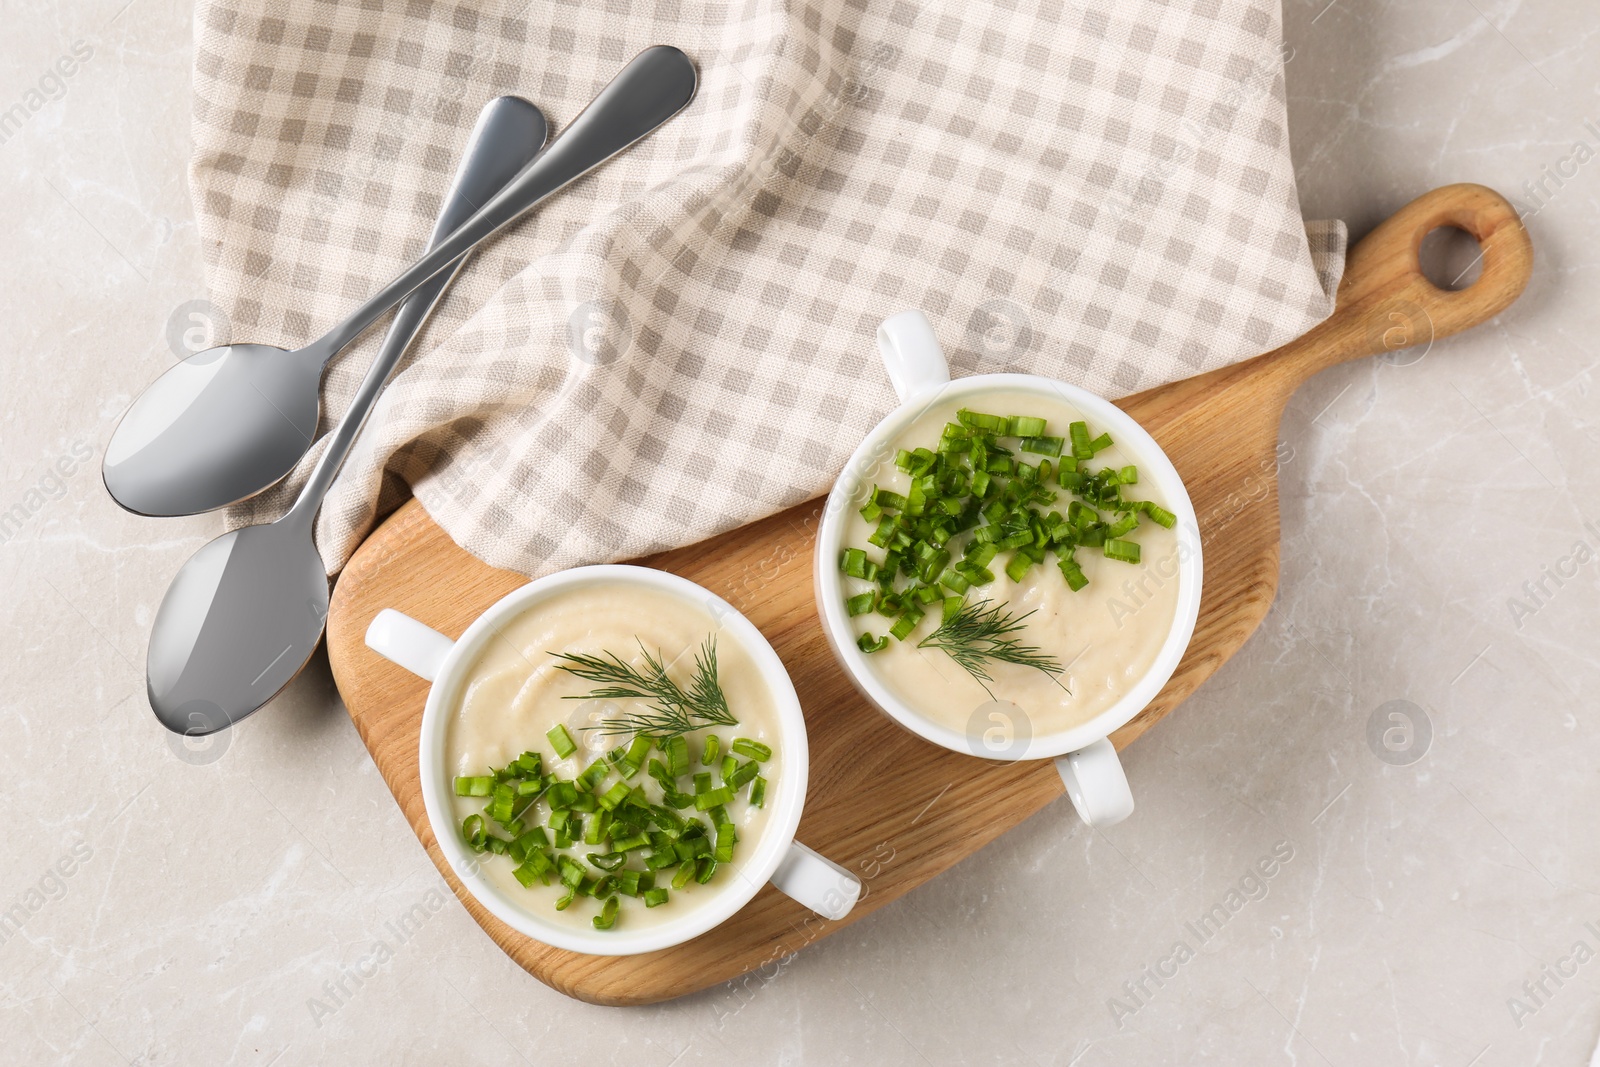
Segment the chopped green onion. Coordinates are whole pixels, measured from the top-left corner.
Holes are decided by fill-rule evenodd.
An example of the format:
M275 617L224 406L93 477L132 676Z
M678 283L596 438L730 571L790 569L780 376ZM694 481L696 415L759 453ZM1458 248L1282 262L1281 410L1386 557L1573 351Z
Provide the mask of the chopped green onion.
M1010 434L1016 436L1024 438L1035 438L1044 434L1046 427L1046 420L1038 417L1013 416L1010 421Z
M1034 561L1019 551L1009 562L1004 570L1011 582L1020 582L1027 572L1034 565Z
M576 752L577 747L565 725L558 724L547 732L547 737L550 741L557 754L558 758L566 759Z
M890 628L889 635L898 640L904 641L915 628L922 618L922 613L912 608L908 608Z
M650 844L648 834L643 832L619 840L613 839L612 846L614 852L624 853L648 846Z
M549 844L549 839L543 828L535 827L520 835L512 844L511 854L514 859L526 859L536 851L548 848Z
M841 559L841 567L848 576L871 581L877 579L879 572L878 565L867 559L863 550L851 548L846 550Z
M528 855L525 861L512 872L523 887L529 887L536 878L544 885L549 885L551 873L555 870L555 865L544 851L537 851Z
M675 778L687 773L689 763L687 742L683 736L675 735L667 740L664 754L668 757L667 764L668 773Z
M941 613L941 625L947 622L957 614L965 600L961 595L943 597Z
M676 890L682 890L695 875L696 868L693 863L684 863L675 875L671 883L672 888Z
M1104 542L1103 552L1106 557L1129 563L1140 563L1141 554L1140 545L1135 542L1117 539L1109 539Z
M598 786L609 774L608 764L602 760L598 760L579 775L575 782L578 789L585 792L593 792Z
M559 856L556 861L561 883L571 888L581 884L585 876L583 869L576 861L567 856Z
M1019 445L1023 451L1046 456L1054 458L1060 456L1065 443L1064 439L1060 437L1040 436L1024 437Z
M956 569L947 569L940 577L938 584L943 585L950 589L955 593L960 594L965 593L971 585Z
M866 592L847 598L846 605L848 614L853 617L869 613L874 609L877 594L870 592Z
M1127 514L1113 523L1107 528L1106 536L1113 539L1120 538L1132 531L1139 523L1139 513L1135 511Z
M598 803L601 808L609 812L614 810L631 792L631 787L625 782L617 782L606 793L598 798Z
M1058 565L1070 589L1075 592L1082 589L1088 581L1080 566L1070 553L1060 557Z
M1006 434L1009 430L1011 420L1005 417L975 412L964 408L958 411L957 416L962 426L998 435Z
M695 800L695 809L703 812L732 801L734 794L732 787L724 785L696 795Z
M862 652L870 654L880 651L888 645L888 637L875 637L870 633L862 633L857 641L858 647Z
M603 903L595 927L609 930L619 917L622 897L644 898L647 908L668 902L669 889L656 886L656 872L676 867L671 886L681 889L691 880L709 882L720 864L733 861L740 835L727 807L748 784L750 805L763 807L767 780L760 774L761 762L772 758L773 747L745 736L728 741L708 733L701 753L706 770L693 774L694 795L682 792L677 785L690 768L687 739L681 732L660 738L638 731L627 744L611 750L570 779L543 774L543 757L530 750L486 775L460 776L452 781L456 795L483 798L485 809L464 818L460 830L464 843L476 853L509 856L516 881L525 888L557 879L564 890L554 904L561 911L585 895ZM546 735L565 760L579 749L565 726L556 726ZM944 474L939 458L927 450L912 450L911 465ZM644 785L629 783L645 767L660 790L661 801L653 802ZM540 816L534 805L542 799L549 810L545 826L532 825ZM691 806L710 819L685 817L676 813ZM919 530L918 553L927 558L926 530ZM583 852L587 866L574 858L580 843L594 850ZM506 838L489 832L491 821L505 830ZM614 768L623 779L606 784ZM910 596L904 611L919 612ZM636 854L644 869L627 865ZM655 746L660 746L661 758L650 758ZM932 535L946 541L948 532ZM903 548L914 544L906 535ZM720 771L721 785L712 785Z
M872 501L881 507L898 511L904 509L907 504L907 498L901 495L885 489L875 487Z
M1093 457L1094 451L1088 431L1087 422L1077 421L1069 424L1069 437L1071 444L1071 453L1074 458L1080 460L1088 459Z
M760 742L747 738L736 738L731 747L733 752L739 755L759 761L764 761L771 758L772 752L770 747Z
M490 795L495 781L493 776L459 776L454 779L454 787L456 796L470 796L481 797Z
M1170 530L1176 524L1176 515L1150 501L1139 501L1136 506L1155 523Z
M648 737L640 735L635 737L628 747L627 754L618 766L619 771L627 778L632 778L643 764L653 746L652 740Z
M994 581L995 575L985 567L974 565L969 561L958 565L957 569L966 580L972 585L986 585Z

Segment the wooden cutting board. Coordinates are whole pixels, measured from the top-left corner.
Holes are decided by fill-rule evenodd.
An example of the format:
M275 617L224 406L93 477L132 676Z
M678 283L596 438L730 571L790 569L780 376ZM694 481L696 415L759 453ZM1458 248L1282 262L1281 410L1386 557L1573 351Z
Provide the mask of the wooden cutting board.
M747 615L771 641L792 675L808 722L812 751L809 794L799 838L860 874L865 889L860 903L843 922L825 922L768 886L727 923L684 945L637 957L593 957L545 947L500 924L465 893L438 851L420 793L416 745L427 685L364 647L363 633L378 610L392 606L456 638L482 610L527 579L489 567L456 546L413 499L370 535L341 576L332 599L327 636L332 671L357 729L422 844L466 908L500 947L527 971L567 995L602 1004L644 1004L686 994L761 968L769 972L786 956L875 910L957 863L1061 795L1063 787L1050 761L999 764L947 751L912 736L867 705L841 673L825 643L812 600L812 549L821 498L708 541L640 561L687 577L717 592ZM1153 703L1112 737L1121 749L1170 712L1239 648L1268 611L1276 589L1279 539L1276 452L1280 416L1291 393L1312 374L1334 363L1433 342L1489 319L1517 299L1530 275L1533 251L1516 212L1502 197L1481 185L1457 184L1434 190L1405 206L1350 251L1334 315L1300 339L1256 359L1119 400L1160 442L1185 480L1200 520L1206 566L1202 602L1194 638L1175 674ZM1425 234L1452 225L1476 237L1482 248L1482 277L1463 291L1441 291L1420 274L1417 252Z

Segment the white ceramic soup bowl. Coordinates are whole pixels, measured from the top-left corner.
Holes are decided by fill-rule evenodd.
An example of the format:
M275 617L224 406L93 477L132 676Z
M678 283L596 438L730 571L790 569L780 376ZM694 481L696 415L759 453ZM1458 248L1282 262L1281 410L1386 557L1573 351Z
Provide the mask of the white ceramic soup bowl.
M1135 717L1159 692L1175 670L1192 636L1199 609L1202 572L1200 539L1195 511L1178 473L1157 443L1134 419L1106 399L1071 384L1032 374L984 374L953 380L930 321L919 311L906 311L884 321L878 331L878 348L900 402L867 436L851 456L828 498L817 536L814 572L819 615L832 651L856 687L883 713L922 738L957 752L996 760L1053 759L1076 811L1091 826L1106 826L1126 818L1135 807L1127 779L1109 735ZM901 699L876 674L867 655L857 646L855 629L847 612L839 561L850 514L864 503L879 465L892 461L900 434L933 403L972 397L977 405L982 394L1002 389L1025 392L1068 402L1098 430L1105 430L1138 467L1141 485L1154 484L1167 509L1176 515L1177 604L1171 626L1150 668L1114 703L1089 720L1057 732L1034 733L1022 709L996 701L986 717L975 712L975 728L964 732L933 720Z
M798 698L781 660L755 626L731 605L697 584L668 572L628 564L573 568L539 579L511 592L480 615L456 641L395 610L385 608L370 622L365 641L374 651L432 683L423 714L419 744L421 788L431 829L454 874L473 897L498 919L524 935L557 948L598 955L627 955L658 950L697 937L732 916L768 882L827 919L843 919L860 896L861 884L852 873L794 840L805 799L808 775L807 733ZM635 930L622 925L606 931L566 924L522 905L482 874L480 857L463 842L453 808L453 769L448 765L446 732L471 668L498 628L532 605L555 594L587 585L623 583L668 592L710 613L755 662L776 706L783 771L775 794L768 794L768 821L751 854L719 887L717 894L682 914Z

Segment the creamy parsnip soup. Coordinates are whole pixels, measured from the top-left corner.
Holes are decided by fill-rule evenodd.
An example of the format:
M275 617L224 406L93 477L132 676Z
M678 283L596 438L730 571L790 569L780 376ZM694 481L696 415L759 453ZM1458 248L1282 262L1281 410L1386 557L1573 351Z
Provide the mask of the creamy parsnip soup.
M906 427L882 463L862 473L840 556L846 604L870 668L905 703L948 728L968 731L976 710L998 699L1021 707L1034 735L1072 728L1111 706L1149 670L1168 634L1176 611L1180 564L1174 517L1154 488L1139 479L1139 457L1126 452L1063 397L1027 391L996 391L933 404Z
M739 878L742 863L755 852L783 771L777 704L750 652L723 628L705 605L669 592L616 581L558 589L500 627L468 672L468 681L447 727L446 749L455 786L453 801L458 832L479 857L487 878L533 913L579 926L635 928L684 915Z

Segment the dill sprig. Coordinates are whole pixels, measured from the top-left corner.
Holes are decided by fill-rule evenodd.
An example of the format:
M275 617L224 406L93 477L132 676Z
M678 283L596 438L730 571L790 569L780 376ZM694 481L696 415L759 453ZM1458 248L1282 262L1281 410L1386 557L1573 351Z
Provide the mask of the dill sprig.
M739 721L729 710L726 696L719 681L716 646L714 637L709 636L696 656L695 667L689 694L692 713L706 724L733 726Z
M669 675L658 650L653 656L640 641L643 668L636 667L609 651L597 655L550 653L561 661L557 668L601 685L586 694L570 696L566 699L640 700L648 703L648 708L605 719L588 729L599 729L606 735L629 734L663 738L684 734L707 725L734 726L739 721L731 712L718 677L715 637L710 635L695 655L693 676L687 690Z
M1014 617L999 606L986 601L969 601L918 644L918 648L937 648L943 650L987 690L992 679L987 668L993 663L1005 663L1034 668L1045 672L1060 684L1056 677L1065 670L1059 660L1034 646L1023 644L1011 635L1018 632L1033 611Z

